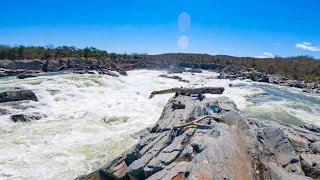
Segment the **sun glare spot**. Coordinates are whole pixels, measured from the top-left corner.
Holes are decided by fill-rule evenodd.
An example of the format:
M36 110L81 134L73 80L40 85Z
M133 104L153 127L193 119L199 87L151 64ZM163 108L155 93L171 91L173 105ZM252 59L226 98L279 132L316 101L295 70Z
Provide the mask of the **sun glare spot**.
M187 37L185 36L181 36L178 41L178 47L181 49L187 49L189 44L189 41Z
M191 19L188 13L184 12L182 12L179 17L178 20L178 27L180 30L180 31L184 32L188 30L190 27L191 23Z

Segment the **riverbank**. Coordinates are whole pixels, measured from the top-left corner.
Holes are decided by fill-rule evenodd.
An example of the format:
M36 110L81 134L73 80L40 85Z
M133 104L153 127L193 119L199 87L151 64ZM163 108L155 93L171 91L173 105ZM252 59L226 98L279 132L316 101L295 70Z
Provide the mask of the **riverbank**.
M19 77L25 78L29 75L44 72L53 72L69 70L75 71L77 73L90 73L90 70L96 70L99 72L104 73L104 71L117 71L125 75L125 71L136 69L168 70L168 74L186 72L185 68L189 68L194 69L195 74L200 72L195 69L209 70L220 73L219 78L228 79L232 80L237 79L241 80L246 79L257 82L270 83L276 84L282 86L293 87L299 89L304 93L320 93L320 83L316 81L308 81L292 79L286 76L265 74L249 68L233 66L229 65L225 66L212 63L195 63L184 61L170 61L163 60L159 61L139 60L124 60L126 59L118 60L115 64L114 61L89 58L90 59L82 58L61 58L63 59L41 60L0 60L0 76L15 76L20 75Z

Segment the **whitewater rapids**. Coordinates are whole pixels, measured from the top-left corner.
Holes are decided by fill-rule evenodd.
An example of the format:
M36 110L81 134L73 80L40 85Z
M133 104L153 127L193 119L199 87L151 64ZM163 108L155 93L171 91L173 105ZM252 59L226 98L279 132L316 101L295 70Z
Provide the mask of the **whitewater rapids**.
M43 76L21 80L12 78L0 80L0 92L12 87L19 87L33 90L40 102L31 102L0 104L0 108L6 110L9 114L0 114L0 179L34 179L38 180L73 179L80 175L92 172L114 158L134 144L137 140L133 138L132 134L154 124L158 119L167 101L174 94L159 95L149 100L149 96L152 91L176 87L188 87L221 86L225 88L224 95L235 101L239 109L249 118L282 121L294 124L309 123L320 124L320 97L300 95L293 90L270 85L263 85L250 82L215 79L218 73L208 72L192 75L191 73L175 74L190 81L190 83L178 82L177 80L157 77L166 72L147 70L136 70L128 72L129 76L113 77L102 75L61 74L57 75ZM10 119L11 114L28 114L38 113L46 116L40 120L24 123L13 123ZM205 95L215 97L220 95Z

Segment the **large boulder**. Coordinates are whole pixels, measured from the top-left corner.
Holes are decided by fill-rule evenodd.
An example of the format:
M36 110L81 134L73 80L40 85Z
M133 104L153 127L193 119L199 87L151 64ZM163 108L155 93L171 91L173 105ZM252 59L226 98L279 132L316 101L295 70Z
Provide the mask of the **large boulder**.
M18 91L9 91L0 93L0 103L2 103L14 101L30 100L34 101L38 101L38 100L34 92L30 90L22 90Z

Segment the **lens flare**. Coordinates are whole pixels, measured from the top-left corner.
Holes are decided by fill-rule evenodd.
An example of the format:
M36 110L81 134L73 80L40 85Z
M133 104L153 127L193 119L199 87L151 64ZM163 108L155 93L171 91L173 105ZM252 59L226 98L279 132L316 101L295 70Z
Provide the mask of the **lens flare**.
M189 45L189 41L187 37L185 36L181 36L178 41L178 47L181 49L187 49Z
M180 31L184 32L188 30L190 27L191 23L191 19L188 13L184 12L182 13L181 13L178 19L178 27L180 30Z

